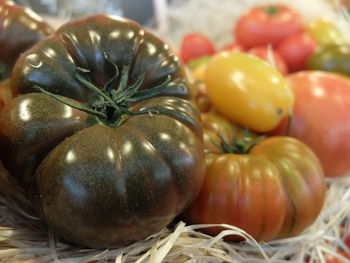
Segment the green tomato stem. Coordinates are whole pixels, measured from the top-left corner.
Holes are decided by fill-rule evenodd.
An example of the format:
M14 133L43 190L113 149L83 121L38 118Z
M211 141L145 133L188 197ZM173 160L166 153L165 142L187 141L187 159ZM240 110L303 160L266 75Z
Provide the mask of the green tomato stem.
M268 14L273 16L279 13L279 9L277 7L273 6L268 6L266 9L266 13L268 13Z
M98 111L96 111L92 109L81 106L75 105L71 103L57 95L50 92L40 87L36 86L33 87L33 88L38 91L43 93L49 96L55 100L59 102L69 106L73 108L87 113L103 119L107 118L108 117L104 114Z
M254 147L264 139L267 137L265 136L261 136L255 139L252 139L249 135L249 131L246 127L245 129L242 138L240 140L234 135L231 143L227 142L220 134L217 134L220 140L220 144L216 143L217 142L212 141L213 145L222 153L233 154L249 154L253 147Z
M133 103L160 95L164 89L168 87L171 80L170 76L167 76L166 80L161 84L146 90L138 90L141 88L145 78L144 72L141 73L140 76L133 85L128 86L132 53L129 53L127 61L128 61L125 65L124 64L120 75L117 65L105 55L106 60L110 62L115 68L115 74L106 84L102 89L99 88L89 81L89 75L85 76L81 74L89 74L91 70L80 68L76 68L75 78L86 87L96 93L98 98L89 106L78 106L71 103L61 97L46 90L40 87L33 87L38 91L45 93L55 100L71 107L88 113L99 118L100 121L111 127L117 127L129 116L158 113L159 112L151 112L150 110L146 110L135 112L130 111L129 108ZM117 88L113 90L113 83L119 78L119 84Z

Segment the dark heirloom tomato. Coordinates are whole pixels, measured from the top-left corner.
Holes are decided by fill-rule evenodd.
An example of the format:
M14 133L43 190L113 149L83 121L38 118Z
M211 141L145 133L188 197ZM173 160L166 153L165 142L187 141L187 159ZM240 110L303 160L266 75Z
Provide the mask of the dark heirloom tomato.
M0 80L6 78L9 74L10 71L16 60L20 55L23 52L30 48L36 43L52 33L52 28L39 17L39 16L29 9L16 5L10 1L0 0L0 45L1 49L0 56Z
M255 146L246 144L248 151L237 151L239 144L222 144L221 152L211 153L206 154L206 177L202 188L198 196L183 216L190 223L216 224L227 223L241 228L258 240L268 241L269 240L297 235L314 221L321 211L324 201L326 186L321 166L317 158L307 146L294 138L286 137L271 137L261 141ZM211 228L207 230L210 234L216 234L223 229Z
M67 23L57 30L55 34L39 43L22 55L15 65L11 78L12 89L17 94L21 94L4 107L0 120L4 164L29 192L35 196L43 217L51 228L67 240L90 247L114 247L147 237L165 226L190 203L199 191L203 178L204 158L202 131L200 125L200 116L190 102L189 88L184 71L179 61L162 41L132 21L101 15L96 15ZM38 89L44 93L35 93Z

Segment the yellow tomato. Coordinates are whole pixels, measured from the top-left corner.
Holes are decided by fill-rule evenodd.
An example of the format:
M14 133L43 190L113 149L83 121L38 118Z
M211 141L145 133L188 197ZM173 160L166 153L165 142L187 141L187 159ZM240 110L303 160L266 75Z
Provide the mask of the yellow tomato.
M279 123L292 109L294 101L294 95L283 76L274 68L264 61L253 56L237 52L226 51L217 54L208 62L206 72L205 81L207 88L208 95L215 109L234 122L257 132L265 132L271 130L276 127Z
M317 19L309 23L306 27L306 32L320 45L336 44L340 44L345 42L345 40L340 30L331 22L327 20L323 19Z

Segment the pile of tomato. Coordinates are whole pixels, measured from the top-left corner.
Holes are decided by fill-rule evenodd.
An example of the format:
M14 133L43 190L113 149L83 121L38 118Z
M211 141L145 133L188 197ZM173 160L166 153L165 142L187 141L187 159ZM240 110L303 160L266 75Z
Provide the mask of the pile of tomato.
M101 248L120 246L145 238L167 226L178 214L189 223L230 224L242 228L260 242L297 235L314 222L323 207L327 186L325 177L344 176L350 169L348 158L350 154L350 70L347 60L350 55L350 48L334 25L327 21L318 20L306 25L298 13L283 5L254 7L239 19L232 32L235 41L219 49L202 34L191 34L184 36L180 51L181 63L167 44L134 22L103 15L96 15L69 22L55 31L30 11L5 0L0 0L0 133L1 162L27 194L38 214L59 237L82 246ZM206 230L211 234L216 234L223 229L217 227ZM238 240L237 235L227 239Z
M227 223L240 227L259 240L268 240L296 235L312 224L322 210L326 188L325 177L336 177L345 176L350 170L350 47L339 29L331 22L322 18L306 23L298 12L285 5L266 5L253 7L239 17L232 31L232 43L228 43L223 47L216 47L214 43L202 33L191 33L183 37L180 45L179 56L186 65L193 85L194 101L202 114L202 122L206 152L206 176L204 185L197 199L185 213L184 218L192 223ZM221 229L215 228L207 230L212 234L218 233Z

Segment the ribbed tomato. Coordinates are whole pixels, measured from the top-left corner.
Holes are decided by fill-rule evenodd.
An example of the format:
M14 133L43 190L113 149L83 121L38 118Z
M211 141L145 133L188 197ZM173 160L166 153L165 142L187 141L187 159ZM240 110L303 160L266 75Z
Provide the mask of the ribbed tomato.
M246 153L239 154L237 150L241 141L235 144L222 143L221 153L206 153L206 179L199 195L184 215L186 221L192 223L217 224L226 223L242 228L258 240L268 241L274 239L295 236L311 224L319 214L324 202L326 186L321 166L315 154L303 143L293 138L287 137L270 137L253 146L248 144ZM222 228L211 228L207 230L209 234L217 234Z
M9 76L11 70L17 58L25 51L30 48L36 43L46 37L53 32L53 29L31 10L15 4L11 1L4 0L0 0L0 45L1 49L0 56L0 80L4 79Z
M199 114L190 102L190 90L184 69L178 59L164 42L134 22L125 19L102 15L96 15L69 22L62 26L50 37L42 41L26 52L17 60L11 78L11 87L18 96L5 105L0 116L0 136L3 164L35 200L42 217L57 235L78 244L90 247L115 247L144 238L162 229L191 202L198 192L202 182L204 165L202 133Z

